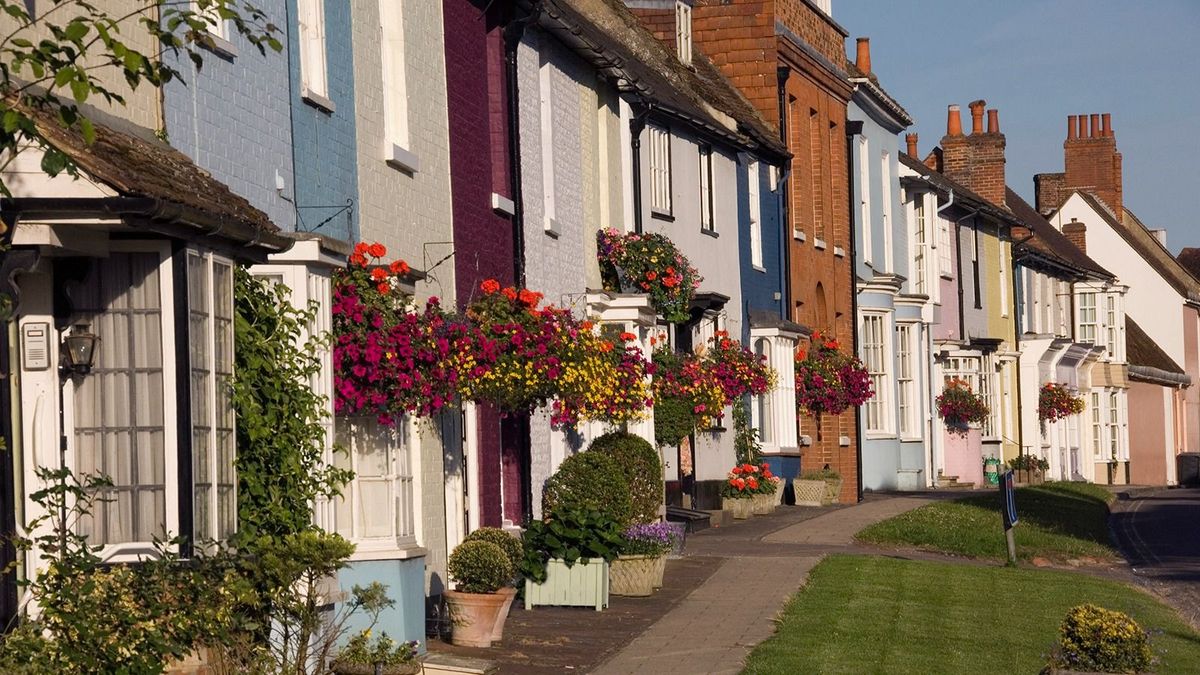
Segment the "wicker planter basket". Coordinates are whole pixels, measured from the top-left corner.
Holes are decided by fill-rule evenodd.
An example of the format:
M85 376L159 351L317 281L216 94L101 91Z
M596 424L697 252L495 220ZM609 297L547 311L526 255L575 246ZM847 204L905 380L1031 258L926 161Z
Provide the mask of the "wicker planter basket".
M654 558L654 579L652 584L655 589L661 588L663 585L666 561L666 555Z
M830 505L838 503L843 482L841 478L835 479L828 479L824 481L826 487L822 502L822 505Z
M793 482L795 497L795 504L798 506L823 506L824 500L827 488L825 480L817 480L795 479Z
M652 595L656 573L656 562L662 558L643 555L633 556L620 556L611 563L609 568L610 592L615 595L640 597Z
M754 515L767 515L773 512L775 508L776 498L774 494L759 493L754 495L753 500L753 511Z
M754 502L752 497L745 497L741 498L723 498L723 508L732 512L733 518L738 519L749 519L753 513Z

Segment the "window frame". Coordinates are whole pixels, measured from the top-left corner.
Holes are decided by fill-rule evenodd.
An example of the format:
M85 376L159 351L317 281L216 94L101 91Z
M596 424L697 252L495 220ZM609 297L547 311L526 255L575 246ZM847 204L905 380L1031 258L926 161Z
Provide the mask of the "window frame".
M749 208L751 266L756 270L765 272L763 245L763 234L761 218L761 169L759 160L750 160L747 169L747 176Z
M699 172L700 216L700 228L702 233L711 235L716 234L715 220L715 202L714 197L715 191L713 165L714 148L706 143L698 146Z
M387 471L379 475L368 475L360 469L362 456L352 441L341 435L343 424L367 423L380 431L388 429L371 418L349 418L339 415L334 422L336 443L344 450L333 454L334 465L352 470L356 476L342 489L342 495L330 499L329 514L332 529L357 546L351 560L366 560L392 557L419 549L417 535L420 521L418 493L419 455L414 448L418 434L412 419L406 416L391 428L391 432L400 436L399 447L391 446L385 450ZM368 536L365 532L361 517L364 512L362 503L364 483L383 485L387 496L389 534ZM348 508L350 521L348 529L341 521L341 508Z
M869 265L873 263L873 230L871 220L870 177L870 146L868 138L864 135L858 135L858 146L859 215L861 232L863 260Z
M893 422L889 407L890 403L888 393L891 387L891 333L888 313L863 311L860 322L860 351L875 393L864 405L864 431L868 437L888 436L893 433ZM877 323L877 331L872 332L871 323ZM872 341L877 337L878 343Z
M381 57L381 77L383 121L383 157L385 162L394 168L407 172L419 171L419 161L413 150L409 114L405 26L403 7L404 0L379 0L377 4Z
M325 0L297 0L298 32L301 80L301 97L327 111L332 112L334 107L330 98L329 86L325 7Z
M1099 313L1098 293L1092 289L1082 289L1077 296L1076 316L1077 336L1077 341L1081 343L1089 343L1095 345L1100 345L1101 327Z
M689 66L692 62L693 47L692 24L692 7L681 0L676 0L675 9L676 31L676 55L681 62Z
M891 154L885 149L880 155L881 179L881 202L880 209L884 251L882 268L884 272L891 273L894 267L894 245L892 227L894 221L893 214L891 174Z
M919 370L916 366L916 352L913 350L916 322L896 322L896 367L897 413L899 420L897 431L902 439L917 440L922 437L919 419L921 411L920 401L917 395L916 381Z
M929 256L928 245L928 220L924 193L918 193L912 202L913 222L913 246L912 263L913 291L917 294L932 297L929 287L928 260Z
M672 137L670 128L651 123L645 126L649 148L648 169L650 188L650 215L669 219L673 219L672 151Z
M548 235L557 237L560 233L556 217L556 180L554 160L555 145L554 140L553 87L553 66L547 53L548 45L544 44L539 51L538 91L540 134L540 157L542 174L543 206L543 231Z

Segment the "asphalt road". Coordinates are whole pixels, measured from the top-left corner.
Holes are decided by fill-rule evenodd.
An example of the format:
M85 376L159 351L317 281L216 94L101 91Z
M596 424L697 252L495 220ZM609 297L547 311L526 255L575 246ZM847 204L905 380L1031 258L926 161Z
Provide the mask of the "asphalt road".
M1111 527L1136 577L1145 585L1171 603L1194 626L1200 629L1200 489L1163 489L1150 491L1137 490L1114 503Z

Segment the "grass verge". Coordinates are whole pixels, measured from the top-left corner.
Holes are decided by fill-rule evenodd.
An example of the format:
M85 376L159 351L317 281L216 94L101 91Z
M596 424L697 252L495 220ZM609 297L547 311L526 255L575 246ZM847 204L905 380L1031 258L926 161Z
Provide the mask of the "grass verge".
M1157 673L1196 673L1200 668L1200 636L1187 627L1170 608L1128 585L1068 572L946 564L876 557L839 555L827 558L811 572L807 586L787 604L775 635L751 652L744 673L755 675L794 673L901 673L1038 673L1057 637L1058 628L1069 607L1086 602L1128 613L1150 632L1153 650L1161 662Z
M1109 560L1117 555L1110 544L1107 527L1108 507L1114 496L1102 487L1084 483L1057 482L1017 489L1015 496L1019 521L1015 529L1018 557L1028 559L1036 556L1054 560L1087 557ZM858 532L857 539L868 543L912 546L917 548L979 558L1005 559L1007 555L1000 511L1000 499L996 490L958 500L933 503L876 524Z

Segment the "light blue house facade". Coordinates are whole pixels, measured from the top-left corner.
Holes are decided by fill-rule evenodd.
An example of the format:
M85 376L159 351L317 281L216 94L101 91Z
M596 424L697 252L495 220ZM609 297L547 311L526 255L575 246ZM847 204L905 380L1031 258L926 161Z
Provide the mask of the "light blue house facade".
M910 204L904 199L900 179L899 134L913 122L904 109L881 88L869 70L869 52L864 68L855 68L850 82L856 86L847 110L847 120L861 122L861 132L852 139L850 177L855 241L855 270L857 294L858 353L871 377L875 395L861 409L862 481L865 490L916 489L925 485L925 442L928 405L926 332L931 315L923 310L930 299L927 287L928 270L912 256L923 249L913 241L924 242L910 231ZM863 66L863 44L860 40L859 66Z

